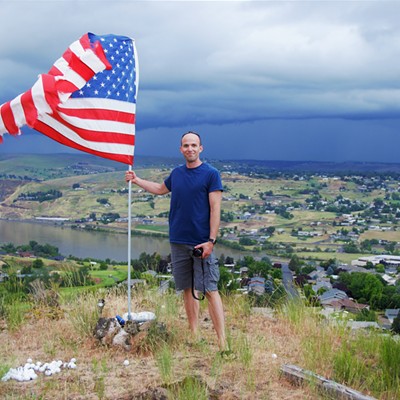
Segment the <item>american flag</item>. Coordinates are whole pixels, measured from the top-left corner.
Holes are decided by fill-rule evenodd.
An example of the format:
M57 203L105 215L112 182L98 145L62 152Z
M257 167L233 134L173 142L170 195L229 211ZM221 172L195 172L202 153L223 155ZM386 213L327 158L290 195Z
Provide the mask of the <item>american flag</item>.
M114 35L97 35L88 33L70 45L61 58L57 60L47 74L41 74L31 89L0 107L0 136L7 132L14 135L20 133L20 127L26 125L67 146L105 158L132 165L134 156L136 100L138 87L138 69L135 44L131 38Z

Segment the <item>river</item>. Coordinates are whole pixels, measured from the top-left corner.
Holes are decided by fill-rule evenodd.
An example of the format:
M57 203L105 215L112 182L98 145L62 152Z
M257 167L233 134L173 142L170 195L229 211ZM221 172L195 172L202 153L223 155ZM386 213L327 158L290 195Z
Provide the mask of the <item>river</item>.
M124 234L90 231L74 230L70 228L51 224L15 221L0 220L0 244L11 243L18 245L27 244L33 240L41 244L49 244L57 247L62 255L67 256L72 255L81 258L93 258L103 260L108 259L120 262L127 262L128 258L128 236ZM163 256L170 254L169 239L158 238L143 236L132 236L131 245L131 259L138 259L142 252L152 254L155 252ZM243 257L245 253L225 247L221 245L215 245L215 252L218 258L221 254L232 257L237 260Z

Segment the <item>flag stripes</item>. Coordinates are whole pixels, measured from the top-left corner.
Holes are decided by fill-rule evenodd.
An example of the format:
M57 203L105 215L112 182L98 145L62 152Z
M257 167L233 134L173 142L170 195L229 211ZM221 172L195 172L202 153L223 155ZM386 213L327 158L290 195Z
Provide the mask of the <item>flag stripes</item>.
M136 50L132 39L114 35L99 36L89 33L70 45L61 58L56 61L48 73L40 75L37 81L30 90L1 106L0 111L0 135L6 132L14 135L20 133L19 128L26 124L34 129L63 144L86 152L128 164L133 164L137 84L136 65Z

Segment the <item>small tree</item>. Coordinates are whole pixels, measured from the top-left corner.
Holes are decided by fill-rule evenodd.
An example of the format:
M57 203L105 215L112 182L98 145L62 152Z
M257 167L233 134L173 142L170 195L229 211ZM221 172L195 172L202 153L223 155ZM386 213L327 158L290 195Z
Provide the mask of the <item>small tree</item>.
M103 271L108 269L108 264L105 262L101 262L99 266L99 270L103 270Z
M391 328L394 333L400 334L400 311L397 316L394 319L392 324L392 328Z
M32 266L34 268L42 268L44 265L44 263L42 259L41 259L38 258L33 261Z

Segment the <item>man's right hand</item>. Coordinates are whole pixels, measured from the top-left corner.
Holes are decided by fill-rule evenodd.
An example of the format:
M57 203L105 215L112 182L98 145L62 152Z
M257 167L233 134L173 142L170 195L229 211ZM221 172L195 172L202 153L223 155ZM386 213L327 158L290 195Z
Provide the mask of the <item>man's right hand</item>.
M126 171L125 176L125 178L126 182L130 182L129 181L133 182L135 181L137 177L134 171Z

